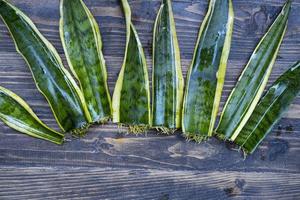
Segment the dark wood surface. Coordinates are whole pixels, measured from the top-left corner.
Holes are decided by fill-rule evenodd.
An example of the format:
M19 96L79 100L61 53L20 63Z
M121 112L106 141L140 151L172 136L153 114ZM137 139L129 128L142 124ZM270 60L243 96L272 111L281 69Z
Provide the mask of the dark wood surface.
M17 133L0 122L0 199L158 199L162 200L175 199L296 199L300 199L300 96L294 102L289 111L255 153L245 159L242 154L236 151L234 146L217 140L213 138L201 144L186 141L180 136L180 132L172 136L163 136L151 131L145 136L137 136L127 135L114 124L92 127L86 137L82 139L71 138L61 147ZM226 81L222 98L222 106L240 73L260 38L278 13L285 0L233 0L235 13L234 31ZM50 126L57 129L57 126L46 102L35 86L28 68L21 56L17 54L13 43L5 26L0 21L0 85L11 89L27 101L42 120ZM100 25L104 46L104 52L108 69L109 85L112 93L122 61L125 42L125 28L123 14L118 0L84 0ZM185 76L191 59L199 28L207 8L207 0L174 0L173 5L182 59L183 71ZM32 19L39 29L55 46L66 64L58 32L59 0L12 0L11 2L19 7ZM300 59L300 0L294 0L287 33L282 46L269 83L273 81L294 62ZM130 4L133 12L133 19L143 44L151 73L151 51L153 22L160 4L160 0L130 0Z

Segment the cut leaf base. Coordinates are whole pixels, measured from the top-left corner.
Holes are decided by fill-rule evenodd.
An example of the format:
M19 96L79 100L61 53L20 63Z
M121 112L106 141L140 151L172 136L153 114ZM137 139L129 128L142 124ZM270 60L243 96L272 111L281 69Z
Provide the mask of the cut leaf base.
M172 129L162 126L155 126L157 127L152 127L154 128L160 133L167 135L171 135L175 133L174 132L178 129Z
M188 141L194 141L198 143L200 143L204 141L207 141L210 137L206 135L198 135L194 133L184 133L183 135L187 140Z

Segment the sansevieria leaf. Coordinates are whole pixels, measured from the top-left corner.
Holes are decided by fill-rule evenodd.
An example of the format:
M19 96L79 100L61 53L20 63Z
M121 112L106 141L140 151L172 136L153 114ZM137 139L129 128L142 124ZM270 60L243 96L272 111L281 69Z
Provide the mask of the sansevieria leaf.
M235 87L232 91L226 103L222 113L218 127L216 130L217 135L221 138L229 139L233 141L237 136L251 115L261 96L264 90L271 72L287 27L287 23L291 5L291 1L287 1L282 10L268 31L262 39L256 48L240 77Z
M241 146L245 153L253 153L258 146L266 136L270 133L272 129L284 114L288 107L299 94L300 92L300 62L296 62L292 67L276 80L261 100L254 110L251 116L241 131L238 135L234 142Z
M126 44L124 60L115 88L113 98L113 121L122 125L123 124L129 126L129 132L135 133L139 133L143 132L151 125L150 100L149 83L147 67L146 61L142 46L134 26L131 21L131 11L127 0L122 0L122 3L125 15L126 23Z
M217 115L226 73L226 67L230 49L234 15L231 0L211 0L209 5L208 12L201 26L199 33L198 40L196 44L193 60L189 69L183 105L182 122L182 129L185 136L190 139L200 141L212 135Z
M179 47L177 39L175 24L171 4L171 0L162 0L161 6L158 12L154 27L153 42L153 59L152 82L152 95L153 99L152 106L152 126L166 133L169 133L181 127L181 115L183 95L183 91L184 81L182 76Z
M7 26L15 43L17 51L21 54L27 63L31 71L37 87L47 100L59 125L63 131L71 131L77 134L82 134L87 126L91 119L90 115L81 92L75 81L64 67L60 58L57 52L51 44L44 38L30 19L21 11L4 0L0 0L0 15Z
M64 137L63 135L53 130L48 127L36 116L27 103L14 93L7 89L0 86L0 119L6 124L10 127L22 133L58 144L62 144Z
M102 53L102 43L99 28L94 18L82 0L61 0L60 9L61 18L60 21L60 33L62 42L69 66L74 75L78 80L80 84L81 90L83 92L87 106L91 115L93 122L105 122L111 117L111 101L107 83L107 75L104 57Z

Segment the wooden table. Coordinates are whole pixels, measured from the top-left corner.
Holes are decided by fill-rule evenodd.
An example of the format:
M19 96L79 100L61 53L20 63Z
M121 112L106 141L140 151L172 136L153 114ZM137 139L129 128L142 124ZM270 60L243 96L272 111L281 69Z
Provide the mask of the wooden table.
M246 159L229 144L213 139L201 144L186 141L180 136L180 132L171 136L158 135L154 131L142 136L125 135L115 124L110 124L91 128L87 136L81 139L72 138L61 147L17 133L0 123L0 199L146 199L158 199L162 200L175 199L284 199L300 199L300 149L299 145L300 119L300 99L298 96L289 111L255 153ZM222 101L222 106L257 43L279 11L285 0L233 0L235 12L234 31L226 81ZM0 22L0 85L9 88L21 96L30 104L41 119L53 128L58 128L45 100L35 87L29 70L21 56L17 54L11 38L2 22ZM100 25L104 46L104 52L108 67L110 91L113 91L116 80L123 58L125 39L124 17L118 0L85 0ZM181 52L184 76L190 63L199 27L207 8L207 0L174 0L173 4ZM39 29L55 46L66 64L58 32L59 8L59 0L12 0L11 2L23 10L35 23ZM300 0L294 0L287 33L269 82L272 82L295 61L300 59ZM151 60L152 30L154 20L161 0L130 0L130 4L133 12L133 19L143 44L148 61L150 72Z

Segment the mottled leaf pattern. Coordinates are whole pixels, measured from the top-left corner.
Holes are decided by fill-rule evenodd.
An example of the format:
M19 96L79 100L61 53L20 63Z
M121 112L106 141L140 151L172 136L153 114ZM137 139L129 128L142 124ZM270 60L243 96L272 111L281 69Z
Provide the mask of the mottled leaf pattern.
M60 9L61 16L60 25L60 32L61 38L68 63L71 68L73 73L79 81L81 87L81 91L83 92L87 106L91 115L93 122L105 122L111 117L111 101L107 83L107 75L105 61L102 52L102 43L99 28L94 18L82 0L61 0Z
M124 62L119 75L116 85L113 98L113 121L122 124L129 125L130 131L136 133L144 131L149 126L151 122L150 115L150 103L149 84L147 68L145 56L139 39L136 31L131 21L131 13L129 5L127 0L122 0L122 4L124 9L126 21L126 28L127 32L126 37L126 48L125 53Z
M289 106L298 95L300 91L300 62L296 62L287 72L277 79L264 96L254 110L251 116L237 137L234 141L236 143L242 147L246 153L253 153L258 146L262 141L270 132L274 126L278 122Z
M6 124L12 128L20 132L31 136L49 141L58 144L62 144L64 137L63 135L51 129L38 119L38 118L29 107L25 101L18 96L12 92L0 86L0 119Z
M63 66L62 62L58 54L54 48L41 34L29 18L23 13L15 7L3 0L0 0L0 15L7 26L14 40L17 50L23 57L29 66L35 81L37 87L47 100L50 105L56 119L63 131L73 131L73 132L81 135L90 120L90 116L88 112L81 92L74 80L68 72Z
M289 0L284 6L281 12L271 27L260 42L256 48L243 72L238 81L235 87L232 91L224 107L218 127L216 132L219 137L234 140L250 116L258 102L263 92L266 85L276 58L284 35L287 27L287 22L291 5Z
M153 60L152 83L152 92L153 90L152 99L152 111L153 115L152 126L168 133L173 131L176 129L181 127L181 114L183 94L183 80L181 68L179 47L177 39L174 19L170 0L162 0L162 4L157 15L154 28L153 43Z
M200 141L211 135L214 127L215 120L217 116L218 109L225 77L227 61L230 49L233 21L233 10L231 0L211 0L210 2L209 9L200 29L197 43L195 49L193 60L189 70L183 106L182 123L182 128L185 136L196 141Z

